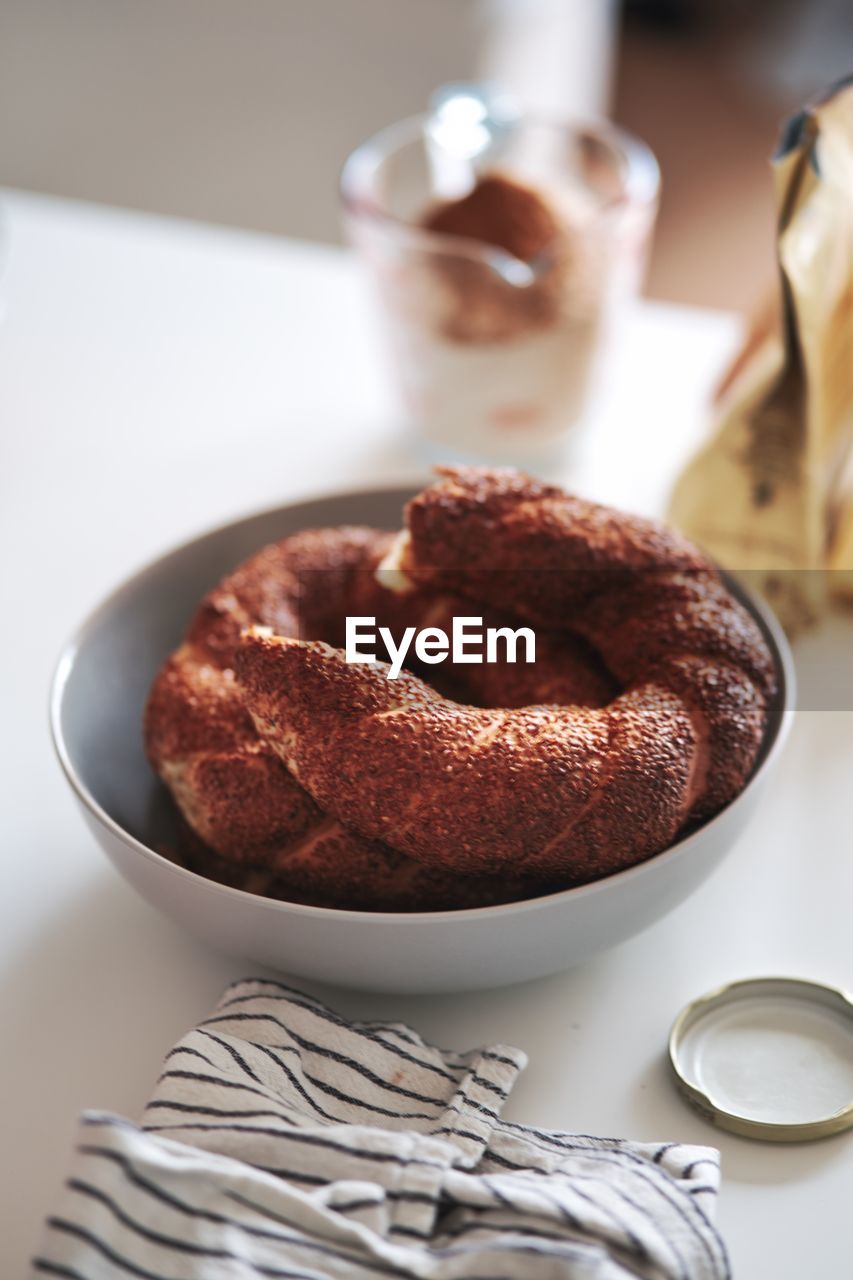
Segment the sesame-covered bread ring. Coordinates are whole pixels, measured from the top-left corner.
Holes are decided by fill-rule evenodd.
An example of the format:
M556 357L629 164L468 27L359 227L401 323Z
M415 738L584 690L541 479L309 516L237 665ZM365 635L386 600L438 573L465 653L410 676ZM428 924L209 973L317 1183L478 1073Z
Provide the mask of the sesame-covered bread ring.
M328 644L250 630L242 637L236 659L237 682L259 735L320 807L359 833L425 864L467 876L509 874L576 881L606 874L663 850L687 824L717 811L742 789L757 757L775 684L772 658L757 625L726 589L713 566L695 547L662 526L583 501L520 474L471 468L450 470L406 508L407 534L392 560L414 591L449 593L540 626L582 636L600 655L620 691L605 704L476 707L451 701L411 673L392 681L382 665L356 666Z
M233 670L242 631L259 624L280 634L342 643L346 614L374 615L397 635L407 625L439 625L471 607L425 589L402 597L377 583L376 570L394 535L360 527L303 532L259 551L225 579L199 604L184 643L169 657L155 679L146 708L144 730L148 758L173 795L187 828L180 854L187 865L218 880L266 894L328 906L384 910L429 910L480 905L526 897L546 887L524 875L468 877L413 859L375 839L363 837L320 804L292 776L272 747L259 737ZM499 695L512 705L545 699L599 705L611 698L615 687L598 660L578 637L544 633L537 665L470 667L447 674L446 683L474 700L489 702Z

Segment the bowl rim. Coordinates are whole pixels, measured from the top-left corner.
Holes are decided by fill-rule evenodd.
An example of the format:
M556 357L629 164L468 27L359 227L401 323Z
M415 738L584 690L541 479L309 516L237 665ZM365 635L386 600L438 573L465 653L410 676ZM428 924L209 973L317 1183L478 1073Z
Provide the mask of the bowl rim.
M567 899L577 901L597 895L616 883L622 885L654 873L655 869L687 855L692 845L740 805L784 748L793 721L796 684L795 665L787 638L771 607L725 571L721 571L728 587L757 620L771 649L780 679L780 700L775 726L769 726L761 746L762 755L740 793L717 814L655 855L596 880L543 895L500 904L435 911L396 912L323 907L277 899L219 883L168 859L131 834L103 808L77 773L63 734L62 717L64 695L76 658L101 618L145 579L197 544L247 523L321 503L341 501L354 497L398 498L404 503L421 490L411 482L379 487L369 486L314 493L285 503L247 511L189 537L139 566L94 605L72 632L58 654L50 683L48 713L51 742L66 779L81 806L121 843L159 868L228 898L253 902L263 909L286 915L294 913L319 920L368 921L376 925L474 920L534 912Z

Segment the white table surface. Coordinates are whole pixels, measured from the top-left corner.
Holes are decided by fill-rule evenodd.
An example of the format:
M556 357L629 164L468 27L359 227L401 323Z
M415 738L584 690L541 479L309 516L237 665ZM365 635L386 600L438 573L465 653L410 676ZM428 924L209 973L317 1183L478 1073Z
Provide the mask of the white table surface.
M0 1147L8 1205L1 1211L0 1274L20 1276L62 1175L77 1111L92 1106L137 1117L167 1049L215 1000L224 984L251 967L213 953L158 915L115 876L83 826L47 741L46 696L53 660L67 633L107 588L171 544L230 516L311 493L417 478L424 471L394 423L363 283L351 259L340 251L8 192L8 256L0 331L0 503L3 600L2 923L0 930ZM803 1146L768 1146L718 1133L685 1106L670 1083L663 1054L670 1022L684 1002L722 981L763 973L796 974L850 986L853 963L851 826L853 822L853 713L800 711L784 759L757 819L716 875L681 908L650 930L575 971L516 988L470 995L406 998L312 989L347 1015L404 1018L437 1043L461 1048L498 1039L524 1047L532 1059L506 1109L510 1119L595 1133L718 1144L724 1153L721 1222L739 1280L840 1276L848 1268L853 1149L849 1135ZM594 415L594 430L570 477L580 490L639 510L659 510L674 470L701 428L707 391L738 331L729 316L644 305ZM818 658L851 643L853 625L836 621L807 642Z

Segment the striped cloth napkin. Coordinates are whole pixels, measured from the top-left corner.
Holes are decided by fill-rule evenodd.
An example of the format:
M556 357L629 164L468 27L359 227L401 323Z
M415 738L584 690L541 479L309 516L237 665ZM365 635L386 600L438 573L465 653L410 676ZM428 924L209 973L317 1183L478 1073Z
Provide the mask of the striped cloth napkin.
M459 1054L433 1048L403 1023L350 1023L317 1001L279 983L254 978L231 985L212 1014L170 1051L141 1127L117 1116L92 1112L82 1115L72 1168L54 1214L48 1219L31 1274L81 1280L134 1276L149 1280L223 1280L412 1277L417 1280L581 1278L585 1280L710 1280L730 1275L725 1247L713 1223L718 1180L717 1151L671 1143L659 1145L541 1130L500 1120L500 1109L526 1059L521 1051L500 1045Z

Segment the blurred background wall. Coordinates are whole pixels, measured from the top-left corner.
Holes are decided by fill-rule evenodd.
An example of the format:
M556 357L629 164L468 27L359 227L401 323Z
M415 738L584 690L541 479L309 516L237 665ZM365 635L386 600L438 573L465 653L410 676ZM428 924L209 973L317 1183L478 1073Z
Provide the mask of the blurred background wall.
M0 0L0 181L12 185L319 239L340 238L335 181L346 154L368 135L397 118L424 110L435 87L448 80L494 77L533 106L570 114L598 113L608 103L616 12L614 0L367 0Z
M768 162L781 116L853 63L853 4L848 0L412 0L0 0L0 184L323 240L339 239L336 176L349 149L393 119L422 110L436 86L453 79L493 78L530 108L569 115L611 114L650 143L662 162L665 195L647 290L654 296L718 306L749 307L772 274L773 200Z

